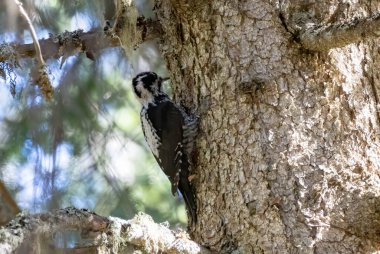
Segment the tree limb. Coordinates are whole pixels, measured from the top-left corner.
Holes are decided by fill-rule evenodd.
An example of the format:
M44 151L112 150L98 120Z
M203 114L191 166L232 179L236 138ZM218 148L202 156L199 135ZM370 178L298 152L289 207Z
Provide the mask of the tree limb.
M326 25L312 25L307 28L301 33L299 37L300 41L304 48L314 51L326 51L330 49L335 48L343 47L349 44L357 42L363 39L371 38L375 38L380 36L380 13L373 16L361 19L357 18L351 21L342 23L337 23Z
M66 32L56 36L52 36L51 38L38 40L41 47L42 55L43 59L58 58L65 54L65 56L77 54L79 52L84 52L88 53L97 52L102 49L113 47L120 47L120 39L109 34L105 34L101 29L85 32L79 30L72 32ZM160 27L158 21L154 21L150 19L146 19L140 16L137 21L136 42L137 45L145 41L151 40L159 37L160 33ZM29 44L11 44L11 45L17 53L20 58L30 58L36 56L36 51L33 43ZM63 41L56 38L63 37L67 39L75 37L75 39L80 41L82 46L76 50L66 50ZM7 55L0 55L0 61L7 61Z
M82 240L85 235L85 243L79 241L74 248L66 248L65 250L71 253L79 253L81 249L93 250L96 249L96 253L124 253L128 250L135 249L141 250L148 253L209 253L211 252L189 239L185 233L171 231L167 226L155 223L150 216L143 214L136 215L133 219L128 221L117 218L109 217L107 218L85 210L81 210L74 208L66 208L47 213L41 214L29 215L21 213L5 227L0 230L0 252L5 254L19 252L24 249L31 250L35 250L36 246L41 250L40 248L61 249L61 246L54 246L52 239L61 233L71 230L77 230L81 232Z

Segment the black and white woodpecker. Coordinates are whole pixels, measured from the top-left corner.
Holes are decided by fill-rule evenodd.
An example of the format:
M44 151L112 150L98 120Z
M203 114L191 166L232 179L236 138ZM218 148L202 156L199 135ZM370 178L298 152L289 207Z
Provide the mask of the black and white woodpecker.
M154 72L141 72L132 81L134 92L141 103L142 107L140 114L143 132L150 149L159 165L171 182L171 191L174 196L179 189L184 199L189 216L190 215L192 223L196 223L196 204L194 194L190 180L191 155L195 138L197 134L197 130L198 118L190 114L187 114L183 108L172 101L167 94L162 91L162 83L163 79Z

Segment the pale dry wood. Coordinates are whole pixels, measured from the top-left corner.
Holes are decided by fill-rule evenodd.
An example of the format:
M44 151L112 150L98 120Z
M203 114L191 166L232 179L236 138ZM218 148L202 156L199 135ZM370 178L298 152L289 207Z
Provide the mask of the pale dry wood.
M42 56L41 49L38 39L38 38L33 25L29 17L29 16L23 7L22 3L18 0L14 0L15 3L18 7L20 14L23 16L27 23L29 27L30 32L32 37L34 46L39 64L42 65L44 65L44 60Z

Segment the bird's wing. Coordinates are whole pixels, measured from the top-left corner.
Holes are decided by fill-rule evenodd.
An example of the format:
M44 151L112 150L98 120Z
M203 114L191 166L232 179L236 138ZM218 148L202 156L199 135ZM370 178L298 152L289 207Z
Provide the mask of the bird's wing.
M148 109L147 113L153 127L158 130L157 134L160 138L159 157L155 156L157 161L161 168L168 177L172 185L172 193L175 194L177 190L183 156L183 149L182 145L183 139L183 133L184 119L179 109L170 101L166 101Z

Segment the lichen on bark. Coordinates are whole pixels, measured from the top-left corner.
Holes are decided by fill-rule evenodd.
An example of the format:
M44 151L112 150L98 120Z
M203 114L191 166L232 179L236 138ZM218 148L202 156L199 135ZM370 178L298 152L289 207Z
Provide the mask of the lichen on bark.
M203 254L209 254L210 251L190 240L187 234L182 231L174 231L169 229L167 223L156 224L150 216L139 212L133 219L127 221L119 218L109 217L104 217L84 209L70 208L61 209L47 213L37 214L20 213L17 217L0 230L0 252L5 254L10 253L83 253L142 253ZM65 238L63 237L69 230L71 233L80 232L80 237L73 243L74 237L70 238L70 247L65 245Z

